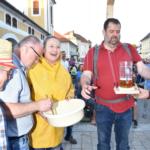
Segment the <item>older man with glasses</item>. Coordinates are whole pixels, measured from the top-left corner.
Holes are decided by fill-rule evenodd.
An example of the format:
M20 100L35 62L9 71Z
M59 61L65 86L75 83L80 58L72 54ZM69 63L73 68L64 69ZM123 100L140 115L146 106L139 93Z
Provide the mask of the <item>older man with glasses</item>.
M34 36L28 36L21 40L17 45L14 50L13 58L13 62L17 68L13 69L13 70L11 79L7 82L4 90L0 92L0 97L3 102L5 105L5 111L7 115L6 119L7 127L6 133L8 137L9 146L8 150L29 150L28 141L28 137L27 135L30 131L33 126L33 119L31 114L35 112L41 112L50 110L51 106L51 102L48 98L41 100L37 102L32 102L30 95L30 91L28 83L26 79L26 71L37 63L42 55L43 51L43 48L41 43L39 39ZM3 71L7 73L7 75L11 73L4 70ZM3 49L3 51L5 50L7 49Z

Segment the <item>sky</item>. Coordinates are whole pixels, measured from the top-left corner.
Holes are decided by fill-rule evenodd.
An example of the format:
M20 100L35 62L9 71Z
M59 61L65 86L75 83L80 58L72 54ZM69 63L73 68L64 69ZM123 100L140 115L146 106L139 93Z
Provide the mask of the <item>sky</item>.
M106 8L107 0L54 0L57 2L54 6L54 30L62 34L72 30L76 33L81 35L92 42L94 44L99 44L103 40L103 36L102 32L103 28L103 24L106 18ZM121 40L122 42L126 42L134 44L139 44L140 40L146 36L150 31L150 21L148 20L149 16L149 12L150 0L115 0L114 9L114 17L120 20L122 28L121 29ZM22 10L25 5L25 0L21 0L21 4L20 5L20 0L7 0L16 6L18 9Z

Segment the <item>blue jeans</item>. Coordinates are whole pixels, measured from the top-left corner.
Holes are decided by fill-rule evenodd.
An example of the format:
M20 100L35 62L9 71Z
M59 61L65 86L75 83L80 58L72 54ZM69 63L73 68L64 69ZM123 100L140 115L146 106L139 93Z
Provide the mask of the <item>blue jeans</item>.
M28 136L26 135L19 137L8 137L9 146L8 150L29 150L29 147Z
M95 107L96 113L96 118L98 137L98 141L97 150L108 150L112 149L110 148L111 134L112 126L114 123L114 128L116 144L116 150L129 150L129 144L128 140L130 128L131 128L132 118L132 113L131 109L129 109L125 112L121 113L116 113L109 109L109 108L102 105L97 104Z

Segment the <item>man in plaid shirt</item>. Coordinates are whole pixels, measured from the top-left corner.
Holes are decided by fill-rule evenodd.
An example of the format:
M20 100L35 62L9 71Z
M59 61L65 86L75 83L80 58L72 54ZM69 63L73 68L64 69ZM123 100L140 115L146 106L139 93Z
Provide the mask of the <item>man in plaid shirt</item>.
M5 132L5 125L3 113L1 106L0 107L0 150L7 150L7 142Z
M14 64L12 62L12 48L11 43L6 40L0 39L0 91L2 91L5 87L5 85L8 79L10 79L11 71L12 73L12 68L15 68ZM0 150L7 150L7 138L5 132L6 131L5 124L5 117L3 111L4 113L3 109L4 111L3 107L4 103L0 100Z

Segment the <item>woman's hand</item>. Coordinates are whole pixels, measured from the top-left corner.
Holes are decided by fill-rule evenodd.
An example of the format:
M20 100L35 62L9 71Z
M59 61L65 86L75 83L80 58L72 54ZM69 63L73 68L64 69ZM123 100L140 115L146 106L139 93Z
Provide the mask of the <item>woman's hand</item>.
M133 98L140 99L148 99L150 95L149 94L149 90L144 89L140 88L139 89L139 94L132 95L135 97Z

